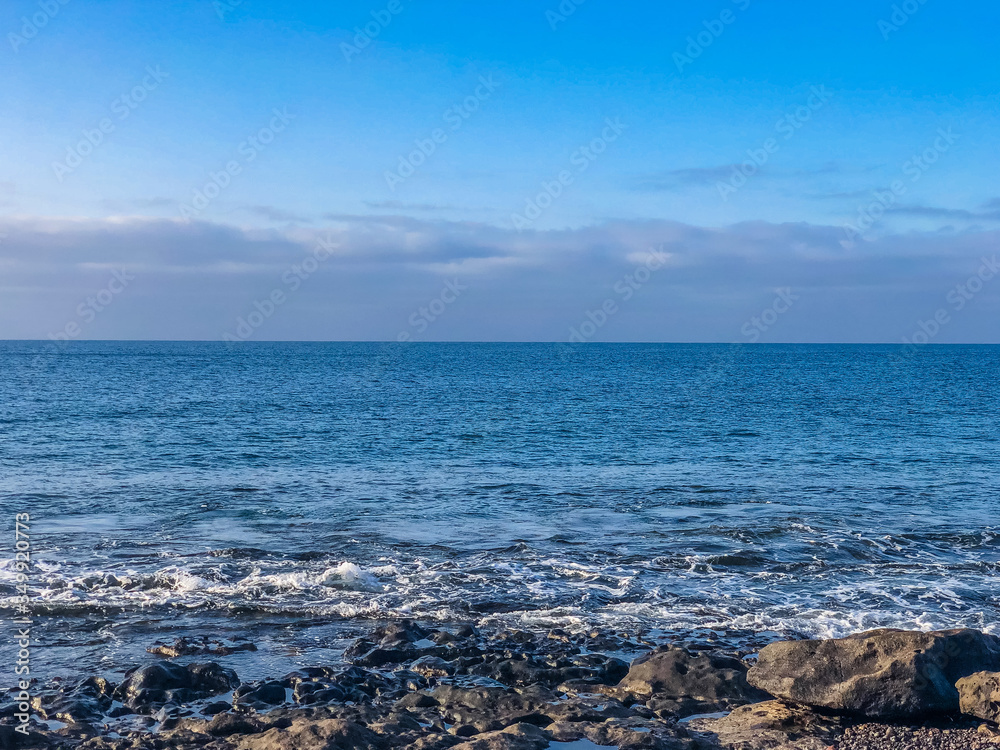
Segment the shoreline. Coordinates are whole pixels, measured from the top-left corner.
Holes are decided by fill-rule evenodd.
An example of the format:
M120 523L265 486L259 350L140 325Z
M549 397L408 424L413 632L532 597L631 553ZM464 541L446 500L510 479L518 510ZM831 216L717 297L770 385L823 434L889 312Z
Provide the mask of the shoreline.
M651 642L625 634L555 630L541 633L504 629L481 632L471 625L448 625L397 621L379 625L347 648L341 663L309 667L245 683L227 663L255 657L257 647L250 639L183 638L149 645L149 659L125 673L117 684L95 674L83 680L57 680L29 686L31 720L18 731L16 694L4 695L0 747L80 748L84 750L131 750L200 747L248 750L288 748L456 748L463 750L604 747L704 750L922 748L1000 748L995 699L1000 697L1000 639L977 631L875 631L835 640L774 641L759 653L702 642Z

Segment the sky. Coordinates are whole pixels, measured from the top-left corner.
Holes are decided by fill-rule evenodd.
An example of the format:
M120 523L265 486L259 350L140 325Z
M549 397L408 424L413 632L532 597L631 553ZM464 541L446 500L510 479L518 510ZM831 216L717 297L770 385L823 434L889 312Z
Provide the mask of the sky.
M995 53L1000 7L987 3L753 0L611 3L604 0L480 3L410 0L321 3L248 0L7 0L0 16L0 339L359 340L590 341L1000 343L1000 186L1000 58Z

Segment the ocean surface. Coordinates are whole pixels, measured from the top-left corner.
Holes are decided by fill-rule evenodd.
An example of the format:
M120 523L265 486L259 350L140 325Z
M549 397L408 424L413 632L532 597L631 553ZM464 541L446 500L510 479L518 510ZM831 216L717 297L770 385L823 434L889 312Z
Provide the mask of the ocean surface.
M296 344L0 342L0 509L8 535L0 563L0 617L14 615L13 515L29 512L36 564L31 574L36 641L33 673L115 672L148 659L147 646L182 635L247 636L262 649L237 667L246 679L291 664L324 664L376 619L407 617L534 629L585 628L753 643L785 636L838 636L883 625L923 629L968 626L1000 634L1000 347L927 347L910 357L894 346L584 345L571 350L547 344ZM12 637L0 641L3 664L15 658Z

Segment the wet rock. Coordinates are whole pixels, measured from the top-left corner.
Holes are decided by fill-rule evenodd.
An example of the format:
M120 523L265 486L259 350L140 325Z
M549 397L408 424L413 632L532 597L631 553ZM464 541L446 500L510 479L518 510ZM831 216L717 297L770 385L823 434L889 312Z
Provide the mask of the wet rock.
M630 717L635 714L618 701L608 697L592 695L593 696L579 696L556 702L539 710L554 722L602 722L609 719Z
M518 723L545 724L552 722L542 711L557 699L554 694L523 695L503 688L485 688L465 689L447 685L428 692L438 703L440 713L449 724L470 724L482 732L496 731Z
M384 644L400 642L412 643L429 638L431 631L422 627L410 620L402 620L381 626L375 629L372 635L372 639Z
M954 685L962 678L983 670L1000 671L1000 638L967 629L926 633L894 630L878 630L834 640L787 641L769 645L761 651L757 664L747 676L751 684L778 697L804 704L872 718L902 719L958 713L960 709L959 693Z
M436 644L444 646L451 645L464 644L466 639L445 630L439 630L431 632L429 639Z
M362 638L355 641L344 651L344 657L349 660L353 660L377 648L378 644L375 642L366 638Z
M200 655L223 656L242 651L257 651L257 647L251 642L212 640L203 637L199 639L185 636L177 639L170 643L158 641L152 646L147 648L147 652L169 658L181 656Z
M456 666L439 657L431 656L424 656L409 665L409 670L419 675L426 677L439 677L448 676L456 671Z
M355 664L365 667L373 667L377 668L395 664L401 664L413 659L418 653L415 649L409 648L387 648L377 647L361 655L354 659Z
M497 663L484 665L481 669L473 670L480 674L490 677L507 686L521 686L537 684L555 685L567 678L559 671L545 667L532 658L524 658L522 659L506 659Z
M33 702L35 708L45 719L54 719L69 724L90 724L102 722L105 714L111 707L112 701L110 696L113 686L102 678L92 677L71 688L60 689L54 692L46 692L37 696Z
M382 675L355 666L333 675L331 679L332 685L343 691L346 699L363 702L377 697L386 696L402 692L399 685L393 680Z
M612 693L620 697L630 697L637 701L646 701L649 708L664 715L674 713L680 716L722 710L745 704L766 700L769 696L747 683L747 668L739 659L716 653L692 653L680 647L665 647L637 658Z
M286 728L274 728L262 733L241 738L235 746L241 750L385 750L389 747L387 740L364 727L351 722L339 719L331 719L314 721L307 719L298 719Z
M42 748L49 747L51 743L50 738L32 729L29 729L27 735L17 731L13 725L4 724L0 724L0 747L4 750L18 748Z
M806 707L778 701L769 701L738 708L722 718L692 720L689 725L690 730L708 734L726 747L738 747L747 750L827 750L844 729L846 725L843 719L818 714Z
M689 737L686 731L675 726L662 723L647 722L640 719L621 719L601 722L556 723L545 729L556 742L575 742L581 740L588 740L592 743L603 747L626 748L633 750L719 750L718 745Z
M124 681L114 692L114 697L131 707L144 707L167 703L174 700L182 702L226 692L239 686L239 679L233 670L226 669L214 662L194 664L184 666L166 662L138 668L127 673Z
M231 708L230 704L224 701L216 701L205 705L202 709L202 714L209 716L214 716L226 712Z
M1000 725L1000 673L994 672L978 672L957 681L956 688L959 694L961 713L995 723Z
M268 681L256 686L242 685L234 694L234 705L266 706L280 705L286 701L286 687L279 681Z

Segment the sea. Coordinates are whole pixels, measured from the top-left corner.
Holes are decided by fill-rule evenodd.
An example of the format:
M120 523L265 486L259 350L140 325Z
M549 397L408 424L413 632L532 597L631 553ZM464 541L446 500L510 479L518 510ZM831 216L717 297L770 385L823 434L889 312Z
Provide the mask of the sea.
M24 616L15 555L15 515L26 514L32 562L27 575L33 676L112 675L151 659L147 647L183 636L251 639L259 651L234 657L244 679L337 660L345 645L380 621L402 618L491 628L599 630L649 639L711 640L749 649L778 638L835 637L882 626L923 630L969 626L1000 635L1000 346L731 345L446 343L0 342L0 513L6 538L0 544L0 666L12 664L18 651L12 620Z

